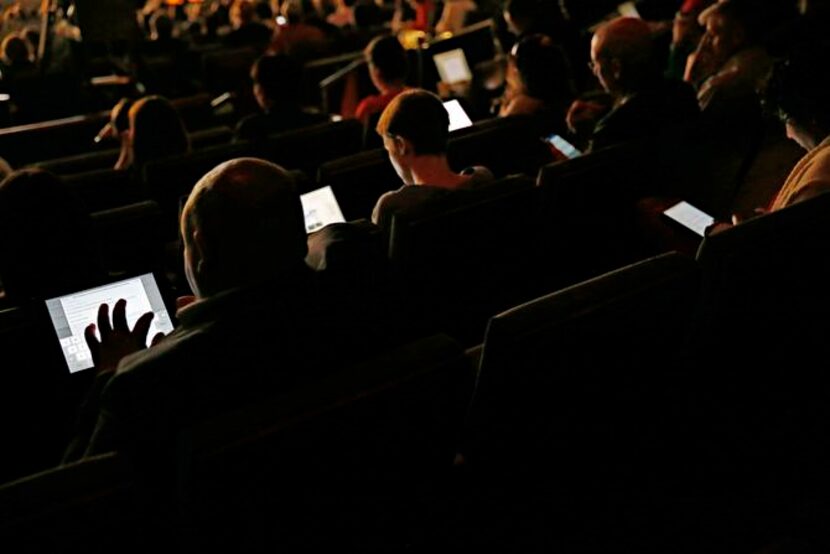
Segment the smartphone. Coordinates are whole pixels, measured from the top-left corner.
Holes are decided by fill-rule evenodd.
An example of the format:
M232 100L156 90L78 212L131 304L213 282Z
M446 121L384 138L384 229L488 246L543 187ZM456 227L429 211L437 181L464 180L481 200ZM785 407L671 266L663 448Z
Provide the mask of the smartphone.
M665 216L691 230L701 237L705 236L706 229L716 221L713 217L685 201L681 201L662 212Z
M551 134L543 139L548 145L565 156L569 159L573 159L582 155L582 152L573 145L557 134Z

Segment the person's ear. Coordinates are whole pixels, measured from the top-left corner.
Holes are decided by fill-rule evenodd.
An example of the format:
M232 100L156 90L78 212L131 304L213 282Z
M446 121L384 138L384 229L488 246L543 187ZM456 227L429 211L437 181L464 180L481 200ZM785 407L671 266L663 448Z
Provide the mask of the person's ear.
M192 244L194 251L192 254L193 268L198 276L203 277L207 263L208 258L203 234L196 228L191 234Z
M411 142L407 139L403 137L399 136L394 136L393 141L395 152L398 156L404 156L412 153L413 150Z

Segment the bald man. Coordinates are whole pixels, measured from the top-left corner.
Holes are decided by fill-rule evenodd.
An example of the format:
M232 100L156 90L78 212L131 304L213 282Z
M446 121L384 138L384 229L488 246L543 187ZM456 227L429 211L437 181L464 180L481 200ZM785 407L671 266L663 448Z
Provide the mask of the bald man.
M321 368L340 367L324 357L341 355L326 338L335 334L328 331L311 270L304 263L307 247L302 205L287 171L266 161L251 158L228 161L205 175L195 186L183 210L181 225L186 275L194 294L187 306L178 310L178 328L149 349L144 348L151 313L141 318L132 331L126 326L124 301L114 304L111 323L106 304L100 308L97 326L100 342L94 324L87 331L87 340L96 361L97 381L83 417L80 431L66 459L114 450L132 455L145 469L160 470L173 461L178 430L192 423L311 380Z
M632 18L618 18L600 27L593 36L590 50L592 71L604 90L613 97L613 106L610 112L598 122L594 129L590 149L598 149L618 143L654 136L671 127L693 121L698 116L698 108L693 89L685 83L671 81L664 79L649 25L640 19Z

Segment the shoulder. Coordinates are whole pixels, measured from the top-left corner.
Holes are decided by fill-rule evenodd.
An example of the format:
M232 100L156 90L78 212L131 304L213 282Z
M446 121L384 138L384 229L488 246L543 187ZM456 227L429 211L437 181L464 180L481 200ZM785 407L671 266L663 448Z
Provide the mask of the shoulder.
M394 213L405 210L424 203L433 198L446 195L449 191L434 186L418 185L405 185L399 189L388 192L381 196L376 204L372 217L372 221L382 227L388 226Z
M355 117L362 120L366 119L374 113L380 110L382 100L380 96L376 95L371 95L361 100L358 105L355 112Z
M500 115L504 116L515 115L533 115L545 108L544 102L536 98L523 94L519 94L512 98L506 105L503 111Z
M235 129L235 138L242 140L248 140L254 138L260 134L267 125L267 116L264 114L251 114L240 120Z
M488 183L495 180L495 176L487 167L481 166L471 166L463 170L461 174L469 177L467 184L468 187L473 187Z

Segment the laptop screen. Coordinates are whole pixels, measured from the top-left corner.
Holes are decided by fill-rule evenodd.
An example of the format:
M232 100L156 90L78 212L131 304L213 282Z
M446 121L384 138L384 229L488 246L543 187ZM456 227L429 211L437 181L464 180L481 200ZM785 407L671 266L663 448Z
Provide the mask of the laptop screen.
M161 332L166 334L173 331L173 324L165 306L153 274L143 275L71 294L46 300L46 304L52 324L57 334L69 371L73 373L93 367L92 357L84 337L84 331L89 324L96 323L99 306L104 303L109 304L110 312L119 299L126 299L126 317L128 326L132 329L139 317L150 311L155 313L147 338L148 344L157 333Z
M327 186L302 195L301 196L301 201L303 208L307 233L311 233L320 229L332 223L341 223L346 221L330 186Z
M432 56L442 82L449 84L472 81L472 75L463 50L459 48Z
M460 104L458 100L451 100L443 103L444 106L449 116L449 132L469 127L473 124L471 120Z

